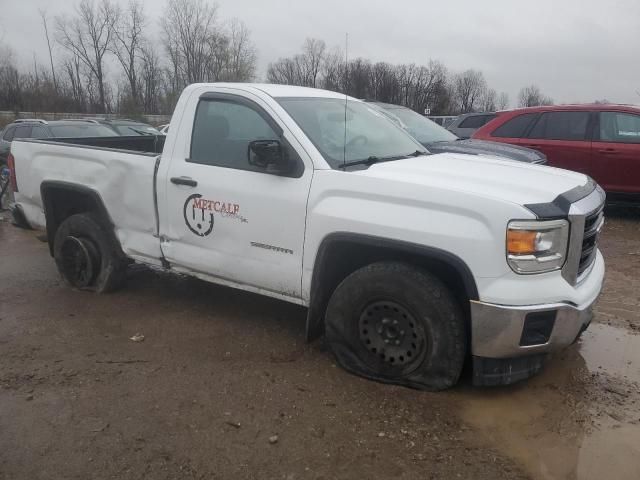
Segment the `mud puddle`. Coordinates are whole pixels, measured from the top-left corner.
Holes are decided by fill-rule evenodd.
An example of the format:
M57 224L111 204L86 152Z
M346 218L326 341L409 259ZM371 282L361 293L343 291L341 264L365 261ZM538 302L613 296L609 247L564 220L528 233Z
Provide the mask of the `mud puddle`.
M599 324L593 324L585 333L580 345L580 353L591 372L603 372L633 382L640 383L640 335L629 334L628 330Z
M483 437L477 441L492 443L493 447L517 461L535 480L599 480L605 478L620 480L640 480L640 337L624 329L594 323L585 334L579 343L552 358L542 374L520 385L492 390L470 390L462 392L462 412L464 419L476 427Z

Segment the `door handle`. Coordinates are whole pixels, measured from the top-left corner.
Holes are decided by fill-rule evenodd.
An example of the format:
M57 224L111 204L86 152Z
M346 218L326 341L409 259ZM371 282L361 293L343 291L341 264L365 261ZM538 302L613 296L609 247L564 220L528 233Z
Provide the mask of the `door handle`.
M540 145L534 144L525 144L524 146L528 148L537 149L541 148L540 147Z
M182 177L173 177L170 179L171 183L175 184L176 185L182 185L191 187L195 187L198 185L197 181L193 180L192 178L188 177L180 176Z
M614 155L618 153L618 151L614 149L601 149L597 151L599 153L607 155Z

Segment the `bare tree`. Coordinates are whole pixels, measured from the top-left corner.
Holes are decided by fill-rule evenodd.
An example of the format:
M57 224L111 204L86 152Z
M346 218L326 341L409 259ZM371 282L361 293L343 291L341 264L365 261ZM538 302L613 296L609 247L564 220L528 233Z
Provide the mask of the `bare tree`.
M321 87L326 89L340 92L344 91L345 81L344 82L345 70L345 55L343 51L337 47L325 54L321 72L322 78L320 85Z
M534 85L530 85L521 89L518 96L518 103L519 107L530 107L546 105L553 105L553 99L543 94L538 86Z
M56 17L56 23L59 43L86 66L90 74L90 87L95 82L98 92L97 105L100 112L104 112L108 110L107 99L107 93L105 79L105 57L111 44L115 24L118 20L118 9L108 0L81 0L75 7L75 14L72 18L64 17Z
M506 92L502 92L498 97L496 105L498 110L504 110L508 108L510 103L509 96Z
M20 108L22 100L22 86L21 77L15 62L14 54L12 50L4 45L0 45L0 86L2 89L0 92L0 103L6 108L17 111Z
M145 113L156 113L160 111L160 104L159 99L161 95L161 90L163 78L160 60L153 46L149 44L141 49L142 60L141 67L141 77L143 108Z
M141 0L129 0L127 7L123 14L119 14L120 21L113 24L113 29L110 48L113 53L122 67L128 83L129 93L132 101L134 105L140 105L141 101L140 96L137 68L141 53L143 41L143 31L146 25L146 19L143 5Z
M493 112L497 110L497 102L498 96L496 90L492 88L486 88L482 100L482 110L486 112Z
M460 112L465 113L474 112L487 87L482 72L475 70L468 70L454 77L454 93L458 102Z
M63 67L67 75L71 90L71 94L78 110L84 111L86 107L86 101L85 92L83 86L81 68L82 70L82 63L77 55L74 55L65 61Z
M226 70L225 79L232 81L251 81L255 76L257 56L255 47L251 41L249 30L243 22L237 19L233 19L230 24L229 34L228 55L228 64Z
M318 78L325 55L326 47L325 41L311 38L307 38L304 43L302 56L300 59L300 63L303 68L303 80L304 84L314 88L318 86Z
M187 84L205 81L211 69L212 60L211 49L220 33L217 28L217 5L207 3L203 0L171 0L167 5L161 24L163 32L163 40L169 56L173 71L177 78L175 83Z
M292 84L301 86L316 87L320 86L320 75L325 64L326 56L326 45L324 41L307 37L302 48L302 53L298 54L290 58L280 59L270 64L267 71L267 79L272 83ZM333 56L330 60L334 66L339 59Z
M48 48L50 63L52 77L55 90L57 91L58 87L57 84L52 52L52 48L49 34L47 12L43 9L39 9L39 12L43 25Z
M304 85L300 72L299 65L296 58L281 58L276 61L269 64L266 77L268 82L272 83L292 85Z

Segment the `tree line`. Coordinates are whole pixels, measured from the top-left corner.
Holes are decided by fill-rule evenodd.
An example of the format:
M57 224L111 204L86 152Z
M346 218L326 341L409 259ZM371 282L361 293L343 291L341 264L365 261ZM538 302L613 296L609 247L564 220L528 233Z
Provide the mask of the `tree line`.
M152 38L146 33L152 24L141 0L127 0L126 4L113 0L78 0L70 14L50 17L47 11L39 11L43 35L48 46L49 62L41 64L34 59L32 68L20 68L18 60L8 45L0 45L0 110L137 114L170 114L182 89L190 83L225 81L246 82L256 80L257 50L247 26L239 19L224 20L220 17L218 5L207 0L169 0L159 22L160 38ZM358 97L405 105L419 112L430 110L431 114L454 114L502 109L511 106L508 95L490 88L482 72L472 69L453 74L440 61L430 60L426 65L373 62L363 57L345 61L345 54L338 48L329 49L322 39L307 38L299 53L270 62L266 74L267 82L324 88ZM519 107L553 103L535 85L521 89L517 101Z
M329 49L323 40L309 38L304 43L300 52L290 57L281 58L269 64L266 75L267 82L323 88L340 92L359 98L374 99L378 101L403 105L421 113L429 112L433 115L453 115L481 111L494 111L508 108L510 104L509 95L505 92L499 93L489 86L482 72L472 68L460 73L451 73L442 62L431 60L425 65L409 64L391 64L387 62L372 62L366 58L345 59L344 52L337 48ZM533 85L522 88L517 99L517 106L524 107L553 104L553 100L542 93L538 86Z
M150 38L146 33L151 23L141 0L130 0L124 5L113 0L79 0L71 14L49 17L46 11L39 11L49 51L49 65L41 65L34 59L33 67L25 72L20 68L16 57L8 45L0 45L0 106L1 110L101 113L171 113L181 91L188 84L199 82L232 81L250 81L255 78L257 53L246 24L237 19L222 21L216 4L203 0L168 0L160 22L160 38Z

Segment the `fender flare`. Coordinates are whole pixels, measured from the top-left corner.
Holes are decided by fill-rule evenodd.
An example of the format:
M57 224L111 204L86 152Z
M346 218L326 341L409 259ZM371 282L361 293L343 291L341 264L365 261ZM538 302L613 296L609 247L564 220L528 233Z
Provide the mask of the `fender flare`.
M54 191L63 191L77 194L88 197L105 223L111 235L113 235L117 245L121 245L115 234L113 222L99 193L96 191L86 186L68 182L60 181L43 181L40 186L40 191L46 223L46 230L50 253L53 257L53 245L56 231L59 225L63 220L55 218L55 211L53 195L50 194Z
M479 300L479 296L476 283L470 268L460 257L447 251L441 249L404 241L348 232L337 232L328 235L323 239L318 249L314 265L311 284L309 304L306 323L306 341L311 341L321 336L324 330L324 314L328 301L333 290L322 289L329 266L327 260L333 246L340 243L360 245L365 247L378 248L385 251L416 256L426 260L443 264L453 269L462 281L466 296L471 300Z

